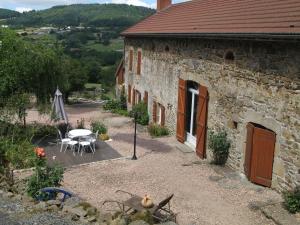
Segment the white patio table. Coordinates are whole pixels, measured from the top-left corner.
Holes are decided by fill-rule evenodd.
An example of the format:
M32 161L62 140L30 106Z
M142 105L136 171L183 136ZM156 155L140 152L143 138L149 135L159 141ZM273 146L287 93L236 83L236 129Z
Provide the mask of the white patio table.
M77 138L85 136L88 136L92 134L92 131L91 131L87 129L74 129L70 131L69 130L68 136L71 138Z

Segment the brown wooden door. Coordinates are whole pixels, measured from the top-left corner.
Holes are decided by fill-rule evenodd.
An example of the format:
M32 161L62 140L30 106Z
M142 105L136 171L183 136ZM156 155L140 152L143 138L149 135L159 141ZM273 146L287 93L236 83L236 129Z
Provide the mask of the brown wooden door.
M253 135L254 127L255 127L252 123L248 123L247 126L247 138L246 147L245 158L244 167L245 175L246 175L248 179L250 179L251 167L252 147L253 149Z
M206 141L207 123L207 119L208 99L208 92L206 87L201 85L200 84L199 89L198 105L197 114L197 129L196 134L197 138L196 145L196 151L197 155L201 158L205 158L206 157L206 153L205 149L206 145Z
M178 99L177 118L177 126L176 137L179 142L183 143L185 140L185 133L186 107L186 81L182 79L179 79L178 90Z
M251 165L251 169L250 178L252 182L265 186L269 187L271 186L272 178L273 165L274 153L276 137L275 133L269 130L258 127L254 127L253 132L253 141Z

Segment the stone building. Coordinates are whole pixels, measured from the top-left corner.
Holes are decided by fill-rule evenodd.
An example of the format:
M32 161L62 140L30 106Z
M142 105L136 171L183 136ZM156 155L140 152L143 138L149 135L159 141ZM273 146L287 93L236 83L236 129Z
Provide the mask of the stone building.
M207 130L225 130L231 141L230 153L227 164L247 176L252 182L279 190L285 190L300 185L300 2L289 3L272 0L264 1L256 0L250 1L196 0L172 5L171 0L158 0L156 13L126 30L122 34L125 43L123 68L122 79L118 78L118 87L124 87L128 102L128 108L141 101L146 102L151 121L169 128L179 141L193 148L199 157L211 159L211 152L207 147Z

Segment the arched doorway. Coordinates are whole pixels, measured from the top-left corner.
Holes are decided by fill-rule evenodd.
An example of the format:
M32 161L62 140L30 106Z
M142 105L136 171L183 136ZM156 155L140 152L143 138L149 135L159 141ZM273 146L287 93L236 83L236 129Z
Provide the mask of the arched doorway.
M200 158L205 158L206 153L205 148L206 143L207 121L208 97L208 92L206 87L193 81L186 81L182 79L179 79L178 94L177 122L177 127L176 136L178 141L185 143L192 147Z
M186 103L186 124L185 128L186 136L186 140L187 144L192 146L195 150L196 146L196 134L197 122L196 124L198 107L199 86L197 82L191 81L187 81L187 90L186 96L187 94Z
M273 166L276 136L275 132L261 125L254 123L247 123L247 135L245 157L244 170L247 177L251 182L262 185L267 187L271 187L272 179Z

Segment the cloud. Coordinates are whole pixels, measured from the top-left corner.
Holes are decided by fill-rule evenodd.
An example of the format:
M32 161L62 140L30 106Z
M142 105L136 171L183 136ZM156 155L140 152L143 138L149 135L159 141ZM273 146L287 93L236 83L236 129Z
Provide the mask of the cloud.
M111 3L118 4L125 4L138 6L151 7L153 8L157 5L155 4L149 4L141 0L111 0Z
M33 8L21 7L16 7L16 9L15 10L21 13L31 11L32 9Z

